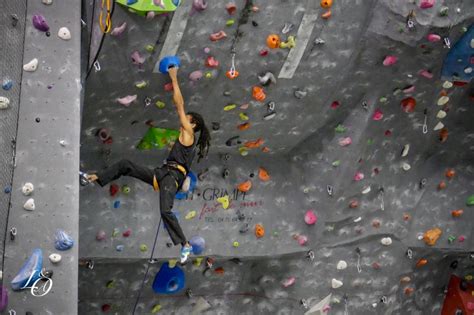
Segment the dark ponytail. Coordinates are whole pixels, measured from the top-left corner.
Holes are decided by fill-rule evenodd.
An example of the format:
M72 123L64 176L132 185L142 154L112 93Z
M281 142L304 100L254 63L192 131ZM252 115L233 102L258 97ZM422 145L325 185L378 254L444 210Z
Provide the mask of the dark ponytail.
M189 113L187 114L192 116L191 123L195 124L194 131L195 132L200 132L199 138L197 143L198 149L199 147L198 156L198 162L207 155L209 150L211 137L209 131L206 126L204 120L200 114L193 112L187 112Z

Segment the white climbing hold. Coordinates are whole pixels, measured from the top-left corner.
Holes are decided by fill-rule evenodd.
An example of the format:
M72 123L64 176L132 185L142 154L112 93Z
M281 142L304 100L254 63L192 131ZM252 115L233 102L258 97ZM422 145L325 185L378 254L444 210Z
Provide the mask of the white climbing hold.
M3 272L4 271L0 270L0 280L4 279L3 278Z
M447 111L441 110L437 113L436 117L439 119L442 119L446 117L447 113L445 112Z
M68 28L66 27L61 27L58 32L58 37L59 37L64 40L70 40L71 38L71 34Z
M27 210L31 211L35 210L35 206L34 199L31 198L29 199L25 202L24 206L23 206L25 210Z
M342 260L340 260L337 265L337 269L339 270L343 270L347 268L347 266L348 266L346 261Z
M30 195L34 190L34 186L33 184L28 182L27 184L26 182L22 188L22 193L26 196Z
M447 96L443 96L439 98L437 102L438 107L439 106L442 106L448 103L449 99L449 97Z
M468 74L472 73L473 69L472 67L468 67L464 69L464 73Z
M343 282L339 280L335 279L332 279L332 280L331 284L333 289L339 288L343 286Z
M371 191L371 187L369 186L365 187L364 188L362 191L362 194L367 194Z
M401 156L404 157L406 157L408 155L410 147L410 144L405 144L403 149L402 152Z
M42 0L42 3L46 5L51 5L53 1L51 0Z
M124 97L120 98L117 99L118 102L123 105L128 107L132 102L136 101L138 96L136 94L134 95L128 95Z
M453 83L449 81L445 81L442 86L443 88L448 89L452 88L453 87Z
M407 171L411 169L410 163L409 165L407 162L403 162L405 163L402 163L402 169L405 171Z
M191 182L191 178L188 176L187 176L184 181L182 185L182 189L181 187L182 192L188 192L190 188Z
M0 109L7 109L9 107L10 101L7 97L0 96Z
M440 130L443 128L444 128L444 124L442 122L438 122L434 128L433 130L435 131Z
M390 237L386 237L381 239L381 244L387 246L391 245L392 243L392 239Z
M470 46L473 50L474 48L474 38L473 39L472 38L470 42Z
M61 140L60 139L59 144L64 147L64 146L68 145L67 144L65 140Z
M38 59L35 58L28 63L23 66L24 71L30 72L34 72L37 68L38 64Z
M61 261L61 257L62 258L60 254L53 253L49 255L49 260L54 264L59 263Z

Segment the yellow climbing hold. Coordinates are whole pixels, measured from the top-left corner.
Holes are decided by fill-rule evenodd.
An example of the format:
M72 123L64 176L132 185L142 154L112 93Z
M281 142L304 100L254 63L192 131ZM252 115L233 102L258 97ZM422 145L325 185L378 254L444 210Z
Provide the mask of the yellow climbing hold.
M233 243L233 247L237 248L237 247L241 246L240 245L238 241L234 241Z
M151 53L154 52L154 46L150 44L149 44L145 46L146 51Z
M230 111L236 108L238 106L235 104L230 104L224 107L224 111Z
M161 309L162 308L160 304L156 304L156 306L155 304L151 310L151 313L154 314L158 313Z
M193 211L188 212L185 217L186 220L190 220L194 218L196 215L196 211L193 210Z
M474 276L473 278L473 275L466 275L465 278L468 282L469 281L473 280Z
M224 209L228 209L230 204L229 196L227 195L224 196L219 198L218 197L217 202L219 202L221 204Z
M140 89L144 88L148 85L147 81L142 80L142 81L137 82L135 85L135 87Z
M174 268L175 267L177 263L177 259L170 259L168 262L170 268Z
M193 263L196 267L199 267L201 264L203 259L202 257L198 257L197 259L196 257Z
M209 79L212 78L212 72L206 72L205 74L205 78Z
M243 147L241 147L240 149L239 147L239 151L242 156L246 156L248 155L248 151L247 148Z
M242 121L248 121L249 119L249 117L244 113L239 113L239 116Z
M165 103L159 100L158 101L157 100L155 104L159 109L163 109L165 107Z
M296 45L295 37L293 36L289 36L287 41L285 42L281 42L280 44L280 48L290 48L290 49L295 47Z

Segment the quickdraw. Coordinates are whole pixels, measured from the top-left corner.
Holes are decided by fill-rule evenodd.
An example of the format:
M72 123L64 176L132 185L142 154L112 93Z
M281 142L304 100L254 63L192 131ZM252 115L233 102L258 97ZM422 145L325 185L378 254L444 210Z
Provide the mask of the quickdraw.
M235 50L232 50L231 54L231 58L232 58L230 70L226 72L226 76L231 80L236 78L239 76L239 72L237 70L236 72L235 61L235 54L236 56Z
M111 0L102 0L101 4L101 8L99 16L99 23L101 30L104 34L106 34L110 32L112 28L111 11ZM105 9L106 14L105 21L104 18L104 7L106 7L106 11Z

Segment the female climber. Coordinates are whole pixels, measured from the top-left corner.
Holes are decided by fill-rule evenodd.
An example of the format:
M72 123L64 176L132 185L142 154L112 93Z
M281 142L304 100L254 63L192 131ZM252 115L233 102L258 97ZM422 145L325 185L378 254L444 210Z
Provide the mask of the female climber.
M138 165L128 160L124 159L95 174L84 174L85 178L90 182L96 182L102 187L122 176L130 176L141 180L153 186L154 190L160 192L160 209L162 220L166 224L168 232L174 245L182 244L180 262L184 264L192 251L192 247L187 240L183 232L175 215L171 212L176 193L182 187L190 168L196 153L196 147L198 147L198 162L207 155L210 144L210 134L201 115L193 112L185 113L184 104L184 100L179 87L177 76L177 67L172 67L168 71L173 87L173 99L179 118L181 124L179 137L173 146L165 164L160 167L152 169ZM197 142L195 132L200 132Z

